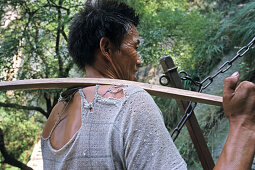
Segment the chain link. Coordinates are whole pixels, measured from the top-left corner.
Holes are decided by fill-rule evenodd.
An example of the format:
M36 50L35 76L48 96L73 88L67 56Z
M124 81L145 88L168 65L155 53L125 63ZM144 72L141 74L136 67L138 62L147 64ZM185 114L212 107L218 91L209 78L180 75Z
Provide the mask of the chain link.
M182 80L189 80L198 87L198 92L200 92L200 93L209 86L213 82L214 78L218 76L219 74L224 73L232 67L232 63L236 61L237 59L241 57L249 51L251 47L255 44L255 36L247 45L242 47L241 49L237 51L236 55L230 61L226 61L218 70L214 75L206 77L205 79L200 82L194 80L189 76L187 72L183 71L180 71L179 74ZM178 136L179 135L181 130L189 118L192 114L196 106L197 106L197 102L189 102L188 106L182 118L176 127L172 132L171 135L174 142Z

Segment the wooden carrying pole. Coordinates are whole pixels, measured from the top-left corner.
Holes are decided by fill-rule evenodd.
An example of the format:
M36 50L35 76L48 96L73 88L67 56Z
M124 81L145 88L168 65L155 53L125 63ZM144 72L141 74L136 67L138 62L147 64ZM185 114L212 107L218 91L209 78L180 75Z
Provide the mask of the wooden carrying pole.
M187 101L191 101L208 104L213 105L222 106L222 97L208 94L203 94L196 92L175 88L167 87L156 85L131 81L113 79L99 78L57 78L55 79L34 79L26 80L8 81L0 82L0 91L13 90L25 90L48 89L52 89L67 88L81 86L81 87L94 85L97 84L107 85L112 84L118 85L133 84L139 86L145 90L152 95L162 97L180 99Z
M193 143L196 150L201 163L204 170L212 170L214 166L214 162L210 153L203 135L198 123L196 117L194 113L192 113L186 124L188 130ZM175 88L178 88L183 89L184 87L177 71L177 68L174 63L171 57L169 56L168 56L161 59L161 64L165 73L165 75L169 78L171 86ZM188 106L188 102L178 99L176 99L177 103L182 114L183 116L185 113L185 111Z
M75 87L82 87L94 85L99 84L104 85L108 85L112 84L117 85L122 85L133 84L138 86L142 88L152 95L161 97L172 98L176 99L182 113L183 115L188 104L189 103L184 101L190 101L218 106L222 106L222 97L213 95L199 93L183 89L183 86L176 70L171 71L165 74L170 77L171 84L176 88L154 85L150 84L131 81L113 79L99 78L67 78L45 79L31 79L27 80L7 81L0 82L0 91L15 90L27 90L50 89L57 89ZM213 169L214 165L213 161L205 141L194 114L193 113L186 125L187 125L191 138L194 144L198 154L200 160L204 169ZM175 67L171 58L167 57L162 59L161 63L165 72L170 68Z

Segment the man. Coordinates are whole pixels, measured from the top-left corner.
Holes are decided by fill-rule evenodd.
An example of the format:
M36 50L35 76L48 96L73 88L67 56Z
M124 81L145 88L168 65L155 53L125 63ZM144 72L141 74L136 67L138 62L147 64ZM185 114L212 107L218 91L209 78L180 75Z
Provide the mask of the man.
M79 89L78 93L74 92L71 99L61 100L54 108L45 126L42 136L42 150L45 169L166 169L186 169L186 165L175 146L165 126L160 111L148 93L136 86L130 85L123 85L119 86L113 85L98 85ZM113 1L101 1L86 5L74 18L70 28L68 45L70 54L79 68L86 71L86 77L97 78L107 78L131 80L136 80L135 74L141 62L137 53L139 45L139 35L136 27L139 22L139 18L133 9L124 4ZM254 154L253 129L254 123L252 119L255 115L252 103L255 103L254 94L252 95L253 84L245 82L235 90L239 75L234 75L226 80L224 94L224 106L226 114L230 122L230 135L215 169L233 168L233 161L238 163L234 168L245 168L249 166ZM241 152L242 156L236 157L232 155ZM251 102L239 103L247 99ZM239 113L235 110L233 106L239 109ZM242 100L235 100L241 96ZM242 140L238 139L241 135Z

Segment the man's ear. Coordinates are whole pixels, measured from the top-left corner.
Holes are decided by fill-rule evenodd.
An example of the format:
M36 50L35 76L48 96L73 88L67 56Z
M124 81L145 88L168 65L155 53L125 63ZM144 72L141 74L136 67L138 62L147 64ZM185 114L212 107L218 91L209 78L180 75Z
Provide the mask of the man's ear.
M102 54L105 58L107 61L111 61L113 59L111 58L112 52L112 48L113 50L112 46L113 48L111 41L110 42L109 38L105 37L102 37L100 41L100 47L99 47Z

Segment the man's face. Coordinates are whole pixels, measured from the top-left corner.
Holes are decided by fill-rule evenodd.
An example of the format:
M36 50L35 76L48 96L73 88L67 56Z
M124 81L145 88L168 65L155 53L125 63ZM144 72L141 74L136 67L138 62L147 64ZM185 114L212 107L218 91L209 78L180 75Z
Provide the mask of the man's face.
M115 50L112 57L114 65L115 65L117 70L120 77L117 78L128 80L136 81L137 79L135 75L135 74L138 70L138 66L141 65L141 61L138 54L137 50L139 46L140 41L139 40L139 34L135 26L132 26L129 30L127 34L125 35L119 50Z

